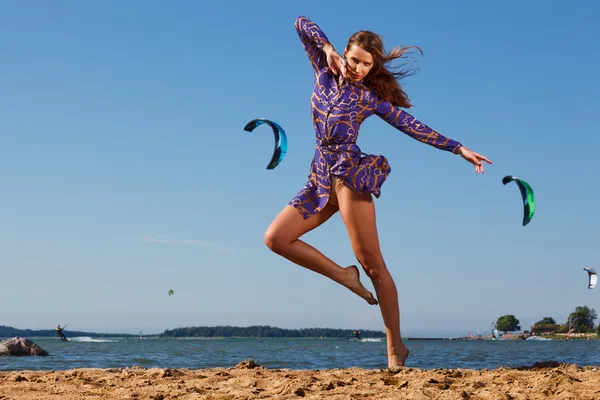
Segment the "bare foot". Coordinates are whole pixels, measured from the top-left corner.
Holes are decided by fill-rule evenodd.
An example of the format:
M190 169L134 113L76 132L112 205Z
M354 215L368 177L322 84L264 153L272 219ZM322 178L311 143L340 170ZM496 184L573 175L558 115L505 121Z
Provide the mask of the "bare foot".
M343 284L353 292L362 298L366 300L369 304L373 305L377 305L378 301L374 297L371 292L364 287L360 281L360 274L358 268L354 265L345 268L347 276L346 282Z
M405 346L403 344L403 348L399 352L392 356L388 356L388 367L390 370L394 369L398 369L398 367L403 367L407 358L408 358L409 354L409 349Z

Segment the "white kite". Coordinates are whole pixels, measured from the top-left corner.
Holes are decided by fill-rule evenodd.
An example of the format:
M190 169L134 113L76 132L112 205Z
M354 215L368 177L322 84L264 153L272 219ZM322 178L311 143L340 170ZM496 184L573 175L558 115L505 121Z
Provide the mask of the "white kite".
M594 269L587 267L582 268L587 271L589 279L588 288L591 289L595 288L595 287L597 283L597 277L596 272Z

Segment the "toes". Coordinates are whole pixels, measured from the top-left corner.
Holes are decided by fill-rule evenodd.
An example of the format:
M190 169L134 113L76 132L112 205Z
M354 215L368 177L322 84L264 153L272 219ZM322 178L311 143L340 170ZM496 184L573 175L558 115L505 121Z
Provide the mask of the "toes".
M369 293L371 298L371 302L370 303L374 305L378 305L379 304L377 299L371 294L373 293Z

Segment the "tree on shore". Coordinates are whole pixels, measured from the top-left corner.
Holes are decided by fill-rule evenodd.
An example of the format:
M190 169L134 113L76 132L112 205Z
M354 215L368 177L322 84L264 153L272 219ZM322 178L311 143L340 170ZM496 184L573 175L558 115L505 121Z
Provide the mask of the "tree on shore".
M499 331L512 332L521 330L521 327L519 325L520 321L513 315L503 315L497 319L496 327Z
M592 307L591 309L587 306L578 306L573 313L570 314L571 324L572 328L571 332L582 333L594 332L594 322L597 318L596 312ZM566 323L568 326L568 321Z
M595 327L595 321L597 318L597 314L595 310L586 306L577 306L574 312L570 313L565 323L559 324L551 317L545 317L531 326L532 333L552 333L563 334L569 332L569 322L571 327L570 332L575 333L591 333L595 331L600 335L600 326Z
M534 323L531 327L531 333L551 333L556 332L559 327L560 327L552 317L544 317L543 319Z
M544 317L543 319L535 323L538 324L556 324L556 321L551 317Z

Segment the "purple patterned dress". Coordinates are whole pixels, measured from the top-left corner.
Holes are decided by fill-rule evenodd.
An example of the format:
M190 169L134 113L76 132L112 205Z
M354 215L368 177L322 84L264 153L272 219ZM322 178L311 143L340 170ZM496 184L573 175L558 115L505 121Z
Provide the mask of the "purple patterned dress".
M315 84L311 98L312 117L316 135L316 144L314 158L311 164L309 179L303 189L288 203L299 211L305 220L324 208L328 202L331 192L331 175L335 176L339 181L355 191L373 194L377 199L380 195L381 186L391 171L387 159L381 155L363 154L356 143L361 123L374 113L391 125L415 139L446 151L456 152L462 145L458 142L443 136L401 109L382 99L360 82L343 80L338 84L335 76L329 71L326 56L322 49L325 44L329 43L328 39L316 24L305 17L298 17L295 26L313 68L315 76Z

